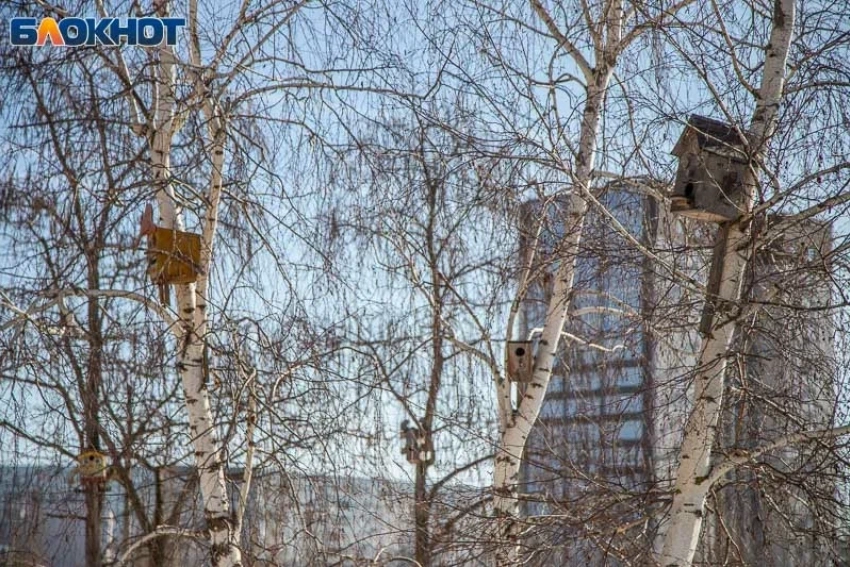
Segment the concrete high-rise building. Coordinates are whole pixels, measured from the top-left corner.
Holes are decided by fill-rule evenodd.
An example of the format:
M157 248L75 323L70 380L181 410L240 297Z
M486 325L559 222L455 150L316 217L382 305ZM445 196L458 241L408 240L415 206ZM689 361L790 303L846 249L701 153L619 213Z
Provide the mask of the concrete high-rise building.
M830 225L811 220L794 222L782 217L768 217L768 226L755 226L754 231L768 236L760 238L744 281L744 295L752 300L739 324L734 362L727 374L728 391L726 395L716 451L719 458L742 451L749 452L795 433L822 430L832 426L836 399L836 372L832 338L835 330L830 309ZM727 474L719 486L703 531L700 559L706 565L772 565L786 567L802 567L841 564L836 555L836 502L835 459L828 446L808 443L786 446L766 454L749 467L741 467Z
M627 244L606 214L592 208L583 226L582 245L577 262L569 322L562 340L562 348L538 422L528 440L524 466L525 492L531 496L526 510L530 516L554 515L551 530L542 529L540 564L602 565L606 552L593 542L594 522L620 521L639 512L640 503L623 497L628 492L647 494L654 483L652 335L646 321L651 320L653 267L636 246ZM611 216L643 246L652 247L659 231L656 201L632 189L612 186L598 198ZM528 248L540 225L538 241L542 257L554 262L572 260L559 257L556 245L563 235L563 202L554 200L544 206L539 202L527 203L524 213L522 248ZM524 335L543 325L549 296L550 283L545 275L532 286L524 302L519 333ZM554 266L537 265L539 273L552 273Z
M608 212L592 208L585 223L570 312L558 362L538 421L527 443L524 472L527 514L536 518L534 544L539 565L618 565L627 560L650 562L653 547L658 545L665 491L671 487L684 423L690 406L690 378L697 359L704 294L671 275L672 270L706 282L717 225L690 221L684 224L657 205L657 201L629 187L611 187L598 198ZM828 264L820 260L828 247L828 227L810 221L785 228L769 239L760 236L746 277L744 295L751 300L741 318L727 381L729 385L716 452L719 458L736 449L751 449L794 431L828 427L834 399L829 313L821 309L829 301ZM811 453L790 448L763 456L758 473L739 469L715 492L697 559L704 565L825 565L832 548L819 536L829 534L829 526L819 526L809 488L797 490L794 504L784 498L772 504L763 500L764 467L791 471L792 481L818 467L804 461ZM536 201L525 206L521 244L526 249L536 234L544 254L560 262L555 244L563 236L561 204L557 199L544 205ZM543 326L552 266L537 265L540 276L523 304L519 335ZM836 485L810 479L826 499ZM611 536L611 526L630 526L624 533ZM634 241L622 237L626 230Z

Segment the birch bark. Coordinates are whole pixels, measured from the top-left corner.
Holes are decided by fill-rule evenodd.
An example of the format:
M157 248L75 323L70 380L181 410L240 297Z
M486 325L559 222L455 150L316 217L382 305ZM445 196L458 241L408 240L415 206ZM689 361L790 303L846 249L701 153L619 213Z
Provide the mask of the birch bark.
M619 53L622 18L621 2L615 2L606 26L611 47L603 48L603 38L597 38L597 66L592 68L580 53L558 29L553 20L539 1L531 0L532 7L565 51L571 55L585 75L587 95L583 111L575 167L572 177L573 189L568 198L568 206L563 223L565 232L560 248L563 252L563 259L558 264L554 279L553 288L538 349L532 382L528 385L514 411L511 406L510 384L506 380L499 384L500 414L500 441L495 458L494 479L494 510L500 520L496 565L515 565L518 561L519 516L518 483L522 456L528 436L538 417L547 390L569 308L574 279L575 267L587 205L583 195L588 192L594 164L600 120L611 75Z
M529 433L538 416L550 379L560 339L567 316L570 295L573 285L575 266L587 204L576 192L569 195L567 217L563 222L567 230L561 245L565 260L559 263L535 362L534 376L515 412L503 412L500 425L501 442L497 456L494 477L495 507L497 515L510 518L518 515L517 485L522 453ZM575 183L586 188L592 172L600 114L610 73L606 72L596 80L596 84L589 86L580 139L580 148ZM500 388L510 388L506 382Z
M712 469L710 459L720 415L728 353L737 323L731 311L740 298L742 278L748 259L749 240L747 226L757 183L757 171L774 130L785 81L786 63L795 21L795 6L793 0L776 0L769 43L765 49L764 74L750 128L752 135L750 146L752 156L750 173L745 180L745 198L742 204L743 216L722 228L725 233L725 250L713 260L722 262L720 283L715 308L709 330L703 341L696 371L694 407L688 418L678 461L673 501L659 562L666 567L691 565L699 542Z
M179 318L175 333L178 345L177 369L182 381L192 441L211 549L211 564L215 567L238 567L242 565L241 554L231 516L220 444L214 424L209 393L204 373L203 356L207 323L206 306L207 284L216 225L224 157L225 125L215 105L206 100L208 107L213 109L209 128L212 140L210 148L212 166L206 216L204 226L200 267L201 274L196 284L176 286L177 313ZM176 206L170 182L170 155L173 137L176 133L176 59L170 46L159 47L158 85L153 128L151 134L151 160L161 225L168 228L182 228L182 215Z

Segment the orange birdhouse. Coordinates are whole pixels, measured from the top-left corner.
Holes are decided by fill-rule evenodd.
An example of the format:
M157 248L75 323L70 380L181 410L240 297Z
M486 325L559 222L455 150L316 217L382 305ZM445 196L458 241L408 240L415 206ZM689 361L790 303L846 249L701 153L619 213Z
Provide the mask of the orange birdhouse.
M178 284L187 284L196 282L199 274L201 239L199 235L167 228L157 227L153 222L153 213L151 205L147 205L141 221L141 235L148 235L148 247L147 254L149 262L147 272L153 283L161 285Z

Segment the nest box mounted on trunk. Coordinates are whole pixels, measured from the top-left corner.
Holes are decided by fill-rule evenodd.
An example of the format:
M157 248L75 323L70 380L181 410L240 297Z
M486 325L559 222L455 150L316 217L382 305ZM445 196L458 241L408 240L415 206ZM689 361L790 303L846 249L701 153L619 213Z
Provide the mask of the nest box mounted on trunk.
M148 203L141 219L141 236L148 236L148 247L147 254L149 262L147 272L153 282L160 285L181 284L188 284L196 282L199 274L201 240L199 235L167 228L157 227L153 222L153 209Z
M704 221L723 222L737 218L741 212L740 205L744 190L743 183L748 167L748 158L746 154L746 141L736 129L729 124L692 114L684 131L671 152L680 160L671 199L671 212ZM743 132L744 136L749 137L748 132Z
M71 480L75 477L79 477L79 481L83 486L96 485L104 485L109 480L110 472L107 456L94 449L89 449L80 453L77 457L77 466L72 471Z
M530 383L533 377L534 367L533 345L532 341L507 341L507 368L509 381L522 383Z
M405 442L401 453L405 455L407 461L412 464L421 464L433 461L434 455L433 450L428 445L428 441L426 437L419 428L410 425L408 420L404 420L401 425L399 437Z

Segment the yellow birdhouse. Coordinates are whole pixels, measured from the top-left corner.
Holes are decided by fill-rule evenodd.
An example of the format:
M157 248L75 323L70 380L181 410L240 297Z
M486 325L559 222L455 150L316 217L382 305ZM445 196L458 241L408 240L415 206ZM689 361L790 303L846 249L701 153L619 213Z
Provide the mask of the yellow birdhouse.
M151 205L147 205L141 220L141 236L148 236L148 246L147 255L149 262L147 272L153 283L160 285L183 284L190 284L196 281L199 274L201 240L200 235L156 226L153 221L153 210Z
M82 484L104 484L108 480L109 468L106 455L94 450L85 450L77 458L77 473Z
M197 282L199 271L201 240L199 235L160 227L156 227L153 233L149 235L147 253L149 261L147 272L153 283L162 285L169 284L187 284Z

